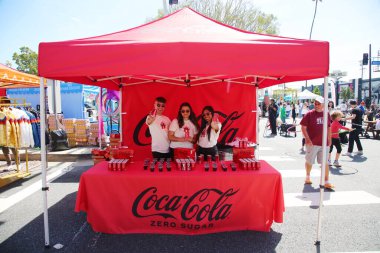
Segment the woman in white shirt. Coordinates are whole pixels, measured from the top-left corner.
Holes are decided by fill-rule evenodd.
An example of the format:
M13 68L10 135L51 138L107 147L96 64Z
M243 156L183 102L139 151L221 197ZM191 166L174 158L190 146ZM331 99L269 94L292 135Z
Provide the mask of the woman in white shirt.
M215 113L213 107L209 106L205 106L202 111L202 118L199 137L198 142L198 147L197 154L202 154L206 157L207 155L211 155L214 160L216 154L218 154L218 150L216 145L221 130L221 126L222 126L217 117L214 117Z
M193 144L195 143L199 128L197 123L196 116L191 107L189 103L185 102L181 104L178 113L177 118L173 119L170 125L168 135L170 142L171 140L170 147L170 151L173 158L175 148L193 148Z

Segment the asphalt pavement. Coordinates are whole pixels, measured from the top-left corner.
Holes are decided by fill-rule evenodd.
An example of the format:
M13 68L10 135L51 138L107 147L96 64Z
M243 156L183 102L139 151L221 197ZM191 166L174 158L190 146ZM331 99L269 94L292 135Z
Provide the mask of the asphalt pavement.
M89 252L93 253L124 252L139 252L143 253L158 252L226 252L230 253L263 252L380 252L380 170L378 154L380 140L361 138L365 155L341 158L342 168L331 167L331 181L336 187L335 191L326 192L324 206L322 210L321 246L314 245L317 238L318 205L319 191L319 177L320 169L315 165L312 171L313 185L304 185L304 155L300 153L301 135L286 137L282 136L266 137L260 131L260 158L267 161L280 171L283 177L283 183L286 209L283 224L274 223L270 232L238 231L195 236L177 235L135 234L113 235L94 232L86 220L86 213L74 213L74 208L80 175L92 166L90 160L79 160L74 163L58 163L51 166L48 174L50 179L48 196L49 212L50 248L45 248L41 186L39 173L30 178L0 189L0 253L35 252ZM267 119L261 119L261 131ZM343 146L343 152L347 151L347 146Z

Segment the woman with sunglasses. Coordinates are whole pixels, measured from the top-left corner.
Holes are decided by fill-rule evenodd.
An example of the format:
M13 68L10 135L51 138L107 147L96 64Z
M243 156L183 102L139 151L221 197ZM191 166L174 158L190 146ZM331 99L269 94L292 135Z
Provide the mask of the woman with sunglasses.
M210 154L214 160L216 154L218 154L218 150L216 145L221 129L221 124L215 114L213 107L209 106L205 106L202 111L202 118L201 122L200 133L198 141L198 147L197 154L202 154L206 157Z
M171 141L170 146L170 151L173 157L173 149L178 148L193 148L193 144L196 140L196 137L198 133L198 129L199 129L195 114L192 109L189 103L185 102L180 105L177 117L170 124L168 136L170 141Z

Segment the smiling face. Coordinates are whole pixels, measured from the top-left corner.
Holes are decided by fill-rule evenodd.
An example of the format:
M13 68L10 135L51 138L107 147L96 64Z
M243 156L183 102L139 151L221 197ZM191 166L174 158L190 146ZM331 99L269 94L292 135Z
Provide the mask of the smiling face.
M157 115L162 115L165 109L165 103L159 102L160 101L155 101L154 108L156 109L157 113Z
M180 110L181 113L184 120L188 120L190 116L190 108L187 106L182 106Z
M204 110L202 114L202 116L205 120L206 121L209 123L211 122L213 114L212 116L212 113L208 110Z

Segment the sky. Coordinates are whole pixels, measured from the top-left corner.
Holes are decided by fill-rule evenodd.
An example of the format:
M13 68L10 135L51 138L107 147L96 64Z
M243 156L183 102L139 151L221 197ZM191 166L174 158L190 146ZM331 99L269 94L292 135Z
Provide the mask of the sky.
M67 0L0 0L0 63L4 64L7 60L12 61L13 52L19 52L20 47L27 46L38 53L38 43L89 37L128 29L145 23L147 19L156 16L158 10L163 8L163 0ZM311 39L330 42L330 72L337 70L347 72L347 76L340 80L347 80L362 77L360 62L364 53L369 53L369 44L372 44L372 57L377 56L380 51L380 0L324 0L318 2L318 6ZM279 35L308 40L316 1L308 0L246 0L253 2L263 13L276 15L279 26ZM368 66L363 71L363 78L367 79L369 75ZM372 72L372 77L380 77L380 72ZM321 84L321 80L314 80L309 83Z

